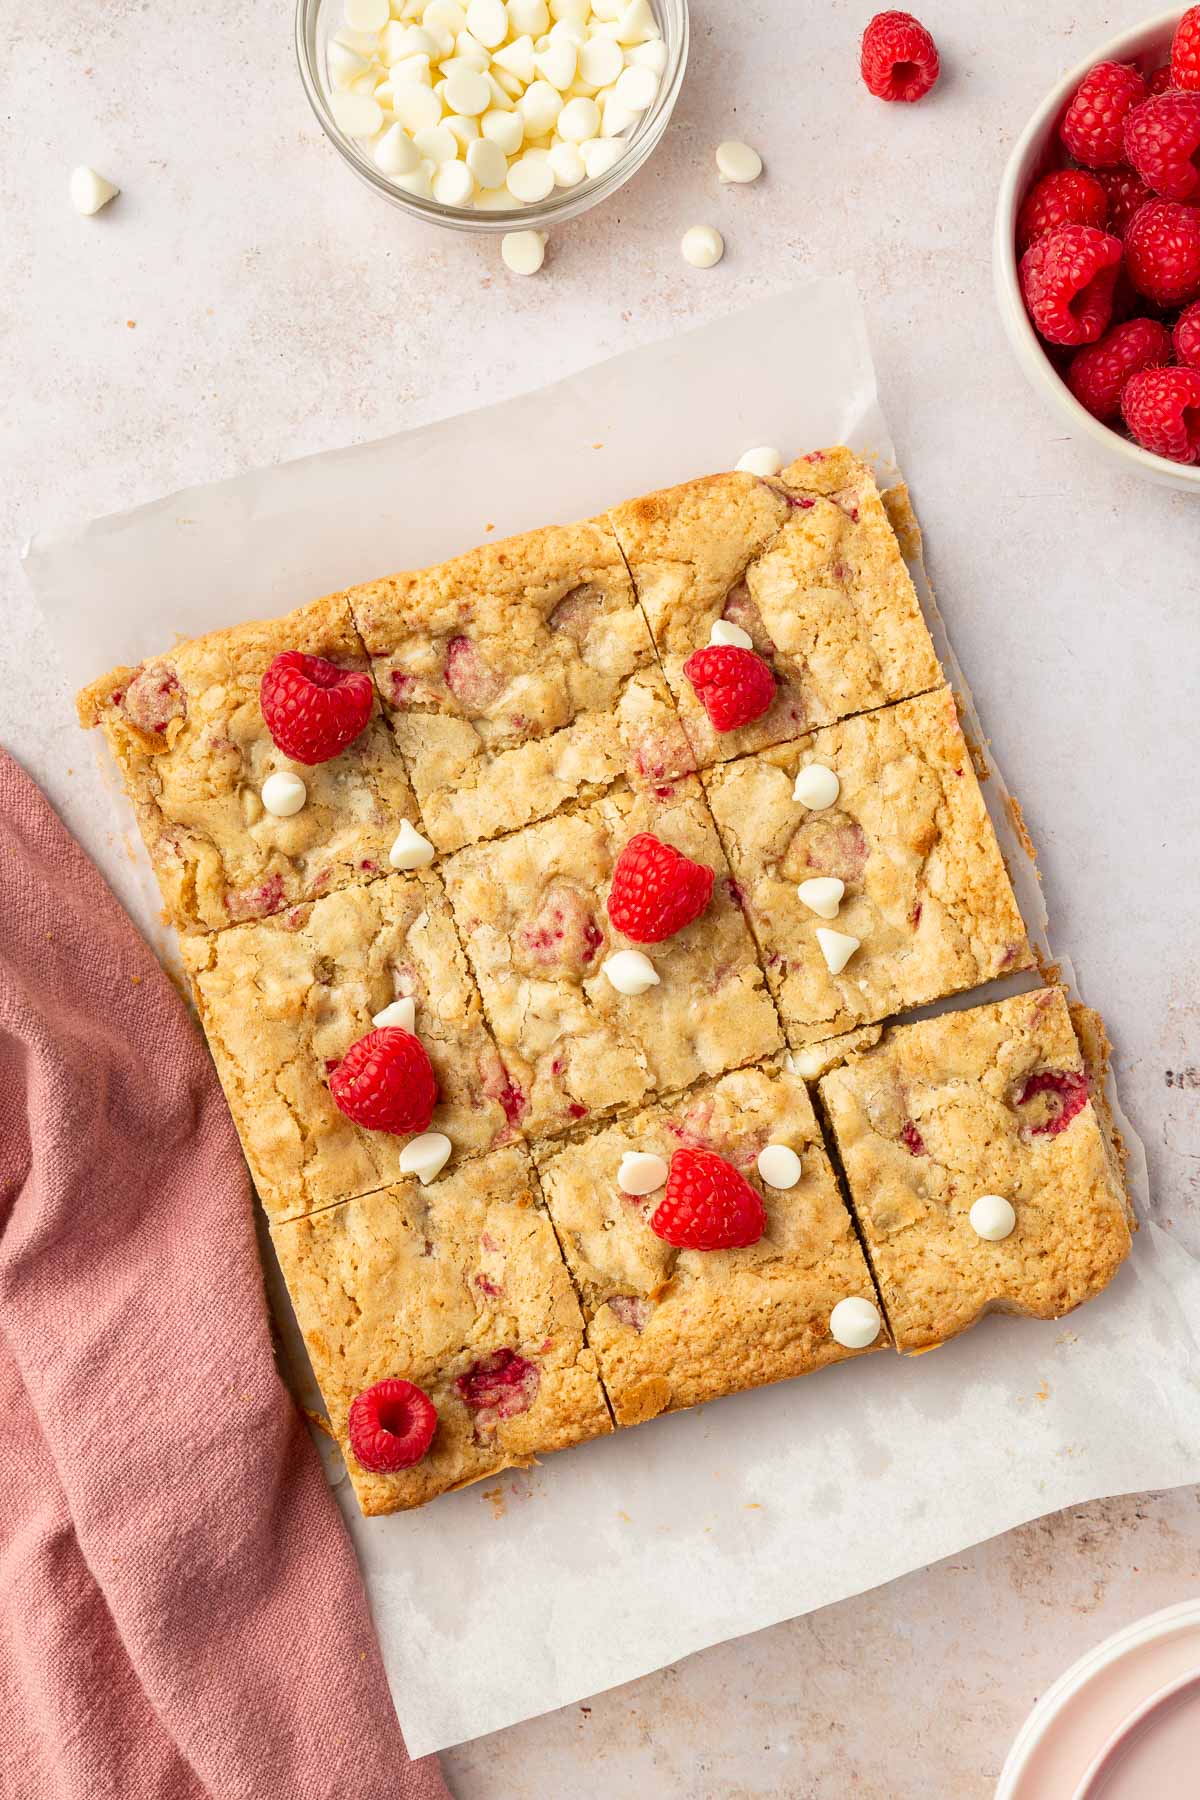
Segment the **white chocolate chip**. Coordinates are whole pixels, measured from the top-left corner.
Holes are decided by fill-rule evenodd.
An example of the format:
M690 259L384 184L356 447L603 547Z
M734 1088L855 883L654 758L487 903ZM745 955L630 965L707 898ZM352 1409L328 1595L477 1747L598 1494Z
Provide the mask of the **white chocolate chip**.
M802 1171L801 1159L790 1146L774 1143L764 1146L756 1161L759 1174L765 1184L777 1190L788 1190L794 1187L800 1179Z
M480 140L481 131L478 119L449 113L443 120L443 127L452 133L470 166L469 151L472 145Z
M483 137L496 144L506 158L517 153L520 149L524 139L524 121L517 111L490 110L482 116L480 122Z
M602 117L595 101L589 98L578 96L567 100L558 117L556 128L561 138L577 145L598 136Z
M415 170L393 177L393 185L414 196L430 201L434 197L430 177L424 163Z
M327 50L327 67L330 80L334 88L340 90L347 89L368 70L369 62L351 48L334 40L330 43Z
M858 1297L849 1297L838 1302L831 1312L829 1326L832 1336L842 1346L851 1349L865 1349L874 1343L879 1336L881 1321L878 1310L872 1302Z
M420 158L412 140L399 124L393 124L384 133L375 146L373 154L377 165L385 174L398 175L410 173L420 167Z
M475 69L464 67L455 70L446 77L444 93L447 109L456 113L475 116L487 111L492 104L492 90L484 75Z
M457 159L459 148L457 138L444 124L413 132L412 142L420 157L432 161L436 166Z
M825 1056L820 1050L802 1049L785 1056L785 1065L791 1073L805 1080L812 1080L821 1074L825 1065Z
M586 172L582 157L576 145L572 143L563 142L554 144L548 153L551 167L556 185L565 188L574 187L584 180Z
M652 962L643 952L628 949L615 952L602 964L603 971L613 988L620 993L629 996L638 996L660 983L661 979Z
M120 191L118 187L89 166L81 165L72 170L69 183L70 199L76 210L84 216L93 216L114 199Z
M549 0L549 9L554 21L569 21L582 24L586 21L592 9L591 0Z
M503 44L509 33L509 16L502 0L470 0L466 10L466 28L483 46L493 49Z
M468 146L466 153L466 164L478 185L485 189L497 189L503 186L506 180L508 166L506 157L498 145L488 139L481 138Z
M750 473L757 476L766 477L777 475L783 466L783 456L777 449L767 446L760 446L745 451L739 458L735 466L737 471Z
M375 1028L400 1028L411 1034L415 1034L415 1000L411 997L402 997L393 1001L379 1013L373 1016L372 1023Z
M533 229L506 233L501 240L501 255L506 266L514 273L522 275L533 275L543 266L546 235Z
M530 35L523 35L496 52L493 57L493 66L524 83L532 82L535 75L535 55L533 39Z
M652 105L658 91L658 79L652 70L636 65L625 68L614 85L613 91L616 102L631 112L640 113Z
M550 12L544 0L507 0L508 30L515 36L526 35L536 38L545 33L550 25Z
M817 929L816 936L829 972L835 976L843 971L850 959L861 946L861 939L851 935L821 927Z
M602 36L594 36L588 39L578 54L578 74L585 83L596 88L608 87L617 81L623 70L624 60L620 47L613 38Z
M531 82L525 90L518 103L518 108L524 120L527 135L535 137L543 135L554 127L563 106L562 94L552 85L541 78Z
M720 179L723 183L743 184L755 181L762 172L762 159L751 146L737 140L725 140L717 146L715 157Z
M623 1193L633 1196L643 1197L663 1186L668 1178L669 1166L666 1160L658 1154L639 1152L625 1152L622 1156L617 1175L617 1185Z
M535 66L539 75L561 94L570 87L575 78L577 62L577 50L573 43L561 40L550 44L547 50L536 55Z
M404 820L389 853L389 862L395 870L412 870L428 866L434 861L435 851L431 842L418 832L409 820Z
M665 71L669 57L668 49L664 40L660 36L637 45L627 51L627 63L652 69L660 78Z
M983 1195L976 1199L970 1208L969 1219L972 1228L980 1238L990 1242L998 1242L1008 1237L1016 1226L1016 1211L1007 1198L996 1195Z
M399 1165L402 1174L415 1174L422 1185L426 1185L438 1175L449 1159L452 1147L450 1139L440 1132L428 1132L413 1138L401 1151Z
M302 779L290 771L277 771L266 777L261 790L261 800L266 812L275 817L284 818L294 816L305 806L307 798L307 789Z
M803 905L821 918L832 919L836 917L845 891L844 881L835 877L818 877L805 880L798 885L797 895Z
M486 72L490 64L490 51L469 29L458 33L455 44L455 61L460 61L482 73ZM443 64L443 71L448 73L448 64Z
M813 810L822 810L836 803L840 793L840 783L836 774L825 765L815 762L803 766L797 774L793 790L793 799Z
M340 92L333 95L330 102L330 110L339 129L349 136L359 138L373 137L381 129L383 122L382 109L373 97L351 92Z
M436 170L432 180L434 198L442 205L460 208L469 204L475 192L475 182L468 166L459 159L442 163Z
M720 262L724 253L724 242L722 236L714 227L697 225L689 228L684 234L681 243L681 253L686 262L697 269L710 269Z
M602 111L602 135L607 138L615 138L622 137L631 130L638 120L638 114L621 105L616 99L613 90L609 90L607 96L603 98Z
M753 638L742 627L724 619L718 619L711 625L709 641L710 645L738 647L747 650L754 650Z
M387 25L390 15L389 0L345 0L344 13L346 23L352 30L364 32L379 32Z
M537 203L547 198L554 188L554 176L548 155L545 151L534 148L527 150L509 166L507 177L507 188L515 199L523 203Z
M393 98L393 110L396 121L410 133L435 126L440 122L443 111L441 101L431 88L413 80L407 80L395 86Z

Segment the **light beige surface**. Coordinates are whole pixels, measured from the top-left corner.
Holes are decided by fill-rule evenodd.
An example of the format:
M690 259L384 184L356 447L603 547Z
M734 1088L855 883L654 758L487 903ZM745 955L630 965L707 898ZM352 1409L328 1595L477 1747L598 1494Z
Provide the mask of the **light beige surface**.
M594 1353L584 1344L580 1311L546 1214L538 1205L530 1163L515 1146L470 1163L425 1189L412 1180L274 1228L273 1239L319 1383L363 1512L377 1514L422 1504L436 1495L611 1430L611 1420L596 1376ZM346 1437L350 1405L360 1392L390 1377L411 1380L426 1392L439 1414L433 1444L418 1465L394 1474L373 1474L358 1463ZM493 1405L485 1374L504 1351L521 1359L522 1382Z
M777 1062L727 1075L675 1102L652 1108L573 1145L547 1147L536 1157L543 1193L584 1307L588 1341L598 1354L603 1381L618 1424L629 1425L721 1394L808 1373L855 1354L836 1343L828 1327L831 1309L847 1296L875 1299L874 1287L831 1168L804 1084ZM721 1252L679 1251L655 1235L648 1223L663 1195L661 1188L641 1199L622 1193L616 1179L623 1153L648 1151L668 1160L681 1146L710 1149L730 1163L762 1195L768 1223L757 1244ZM785 1145L801 1157L801 1177L791 1190L769 1188L757 1172L756 1159L767 1144Z

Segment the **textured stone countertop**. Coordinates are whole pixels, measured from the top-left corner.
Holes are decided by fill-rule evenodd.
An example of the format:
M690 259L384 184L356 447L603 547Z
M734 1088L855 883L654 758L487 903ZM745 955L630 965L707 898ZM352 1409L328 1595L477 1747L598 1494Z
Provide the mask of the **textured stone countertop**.
M990 295L989 218L1003 160L1026 115L1059 72L1148 10L1142 0L1111 0L1088 20L1065 0L940 0L928 9L947 71L936 96L916 109L880 106L856 82L855 42L871 4L693 0L693 61L669 136L649 166L608 206L561 230L538 279L509 276L493 243L412 227L351 180L314 126L294 69L289 6L200 0L184 14L136 0L77 0L61 8L7 9L0 131L7 177L0 192L3 418L0 735L40 780L86 845L111 857L108 813L16 559L28 533L130 505L180 486L391 431L508 394L831 269L855 272L865 297L884 400L926 530L931 573L994 746L1037 841L1056 940L1070 947L1085 996L1110 1022L1125 1105L1147 1143L1158 1218L1200 1250L1200 914L1193 887L1200 814L1196 774L1198 503L1118 475L1073 444L1025 386L1003 339ZM1198 1591L1198 1494L1183 1491L1100 1502L1035 1524L871 1594L710 1651L633 1685L446 1754L446 1774L459 1800L753 1796L758 1800L984 1800L1025 1711L1063 1666L1120 1624ZM718 191L711 150L727 134L759 146L769 172L753 189ZM89 160L125 189L107 215L84 221L67 204L66 176ZM728 255L713 272L690 270L677 252L684 227L711 220L727 233Z

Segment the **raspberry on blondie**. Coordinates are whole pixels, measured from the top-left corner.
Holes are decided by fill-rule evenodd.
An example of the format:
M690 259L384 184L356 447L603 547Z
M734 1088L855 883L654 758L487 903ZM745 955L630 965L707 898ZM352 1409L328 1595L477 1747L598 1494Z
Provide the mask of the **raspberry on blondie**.
M181 932L209 930L271 914L386 869L388 852L402 820L419 817L400 755L377 708L362 734L339 755L317 766L296 764L275 747L258 700L262 676L277 655L289 650L327 659L344 668L366 668L365 655L344 600L334 596L275 620L241 626L195 639L138 668L118 668L80 694L76 703L84 727L100 725L120 766L171 920ZM272 816L259 797L266 778L281 771L301 777L308 795L300 810L285 817Z
M524 1153L513 1146L466 1164L426 1189L408 1181L272 1228L273 1241L325 1402L362 1510L369 1516L417 1506L445 1492L613 1429L597 1375L595 1353L585 1344L579 1306L546 1213L536 1200L531 1169ZM393 1473L375 1473L361 1466L351 1446L347 1422L355 1398L381 1380L410 1380L430 1398L438 1415L432 1443L420 1462Z
M851 1199L898 1348L909 1352L931 1347L965 1329L990 1309L1055 1319L1102 1291L1127 1255L1135 1226L1105 1108L1097 1103L1102 1070L1087 1067L1062 990L1045 988L989 1005L887 1029L880 1043L825 1075L818 1088L834 1132Z
M613 533L601 519L541 530L481 548L437 567L357 587L347 596L419 800L427 833L440 850L457 849L550 815L567 801L590 797L623 776L636 785L666 780L695 767Z
M803 1374L852 1355L830 1332L830 1313L845 1298L875 1299L873 1283L834 1175L804 1084L775 1061L733 1073L605 1128L581 1142L542 1146L537 1154L542 1190L582 1301L587 1332L617 1424L628 1425L737 1390ZM640 1153L668 1160L681 1146L708 1148L732 1164L762 1195L767 1217L765 1235L745 1248L715 1251L677 1250L654 1234L649 1223L662 1190L638 1196L617 1185L623 1157ZM799 1157L800 1172L792 1187L771 1187L758 1171L757 1161L768 1145L785 1146ZM871 1349L887 1346L883 1330Z
M520 1097L514 1114L527 1136L556 1135L587 1117L637 1105L656 1093L678 1091L702 1078L757 1059L781 1046L778 1023L699 783L692 776L647 794L620 787L590 805L450 857L442 870L460 931L482 992L484 1008ZM604 969L607 958L630 944L611 924L605 901L622 848L638 833L647 833L717 873L711 900L699 918L663 941L646 945L659 983L638 994L620 993Z
M790 1041L795 1046L822 1040L1029 966L1033 957L948 688L818 730L809 737L704 772L705 787ZM859 942L841 971L833 973L818 934L826 930ZM811 770L827 785L804 802L793 797L800 771Z
M943 679L897 540L869 468L843 447L801 458L772 481L737 472L697 480L620 505L610 515L698 764L703 767L784 741L837 719L928 690ZM777 694L768 710L750 723L718 733L683 670L688 658L708 644L717 622L745 633L774 675Z
M372 1019L399 998L413 999L415 1033L428 1054L440 1092L430 1129L446 1134L458 1157L486 1151L509 1136L510 1083L482 1015L441 884L434 874L394 875L299 905L268 919L182 940L182 952L211 1050L263 1204L272 1219L286 1219L398 1179L404 1139L356 1125L334 1105L329 1076L354 1043L372 1030Z

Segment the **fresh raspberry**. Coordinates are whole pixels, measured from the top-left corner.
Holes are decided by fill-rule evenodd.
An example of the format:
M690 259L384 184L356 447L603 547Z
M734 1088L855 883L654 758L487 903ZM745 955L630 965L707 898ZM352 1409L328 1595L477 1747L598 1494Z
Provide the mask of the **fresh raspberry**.
M1110 235L1123 239L1128 221L1141 205L1153 197L1150 190L1138 175L1125 168L1098 171L1094 177L1104 188L1108 204L1107 230Z
M1200 146L1200 93L1177 93L1158 95L1131 110L1125 119L1124 136L1126 159L1154 192L1166 198L1180 201L1189 199L1200 186L1200 171L1196 159Z
M1176 360L1183 365L1200 369L1200 302L1195 302L1180 315L1174 328L1173 341Z
M1173 85L1180 90L1200 91L1200 6L1193 6L1186 11L1177 25L1173 41L1170 69Z
M371 715L373 688L369 674L343 669L327 659L289 650L275 657L262 677L259 696L262 712L273 742L288 757L306 765L319 765L337 756L362 733Z
M1076 399L1097 419L1105 420L1118 415L1125 384L1134 373L1146 368L1165 364L1170 360L1171 342L1169 333L1159 322L1145 318L1135 318L1116 326L1099 341L1078 351L1067 374L1067 384Z
M1103 229L1107 226L1108 202L1105 189L1096 176L1080 170L1064 169L1046 174L1029 190L1019 212L1017 223L1017 243L1019 253L1023 253L1031 243L1066 224L1081 224Z
M1173 81L1171 65L1167 63L1154 70L1147 80L1147 91L1150 96L1155 96L1170 91L1178 85Z
M1122 413L1135 441L1154 454L1183 463L1193 463L1200 459L1200 369L1172 367L1148 369L1130 378L1122 398Z
M541 1377L538 1366L512 1349L505 1348L484 1356L455 1381L456 1390L466 1406L474 1413L476 1429L490 1429L500 1421L528 1411L539 1390Z
M1071 345L1093 342L1102 335L1111 317L1114 289L1123 251L1120 241L1092 227L1068 224L1038 240L1025 253L1020 262L1020 280L1026 306L1038 331L1049 343Z
M638 833L624 846L615 866L606 908L612 925L635 943L654 943L668 938L698 918L710 903L715 871L694 862L648 833Z
M672 1154L664 1196L650 1219L650 1228L658 1237L680 1249L717 1250L745 1247L761 1239L767 1222L761 1196L729 1162L710 1150L682 1146Z
M914 102L920 99L935 85L940 73L939 57L932 36L912 15L901 11L886 11L875 16L866 27L861 44L860 66L863 81L873 95L887 101Z
M1015 1105L1023 1106L1041 1094L1050 1094L1057 1098L1057 1104L1040 1123L1030 1127L1030 1135L1058 1135L1082 1109L1088 1098L1087 1075L1081 1070L1041 1070L1028 1077L1015 1097Z
M369 1129L404 1135L426 1131L438 1097L437 1083L427 1053L417 1038L399 1026L375 1029L354 1043L330 1074L329 1087L338 1109L354 1122Z
M1124 161L1123 126L1128 110L1145 99L1146 89L1142 76L1130 65L1102 61L1089 72L1072 98L1060 125L1060 136L1073 157L1089 168L1115 167Z
M1191 301L1200 291L1200 210L1160 198L1145 203L1131 219L1125 233L1126 269L1137 291L1164 307Z
M768 710L775 696L775 680L766 663L752 651L732 645L712 645L694 652L684 663L683 672L697 693L714 728L719 732L731 731L756 719Z
M412 1466L422 1460L429 1448L437 1427L437 1412L432 1402L422 1389L405 1379L391 1378L378 1383L358 1394L351 1406L348 1419L348 1433L353 1454L363 1468L373 1473L393 1473Z

